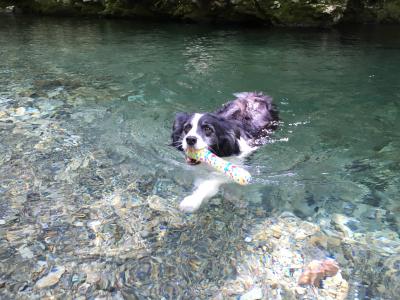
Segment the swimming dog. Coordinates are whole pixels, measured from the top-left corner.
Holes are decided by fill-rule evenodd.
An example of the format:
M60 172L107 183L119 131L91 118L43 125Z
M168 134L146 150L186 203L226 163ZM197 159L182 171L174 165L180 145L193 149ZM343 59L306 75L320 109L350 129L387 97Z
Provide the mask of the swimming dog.
M171 136L172 140L172 145L181 151L185 151L190 147L196 149L208 148L212 152L220 157L231 157L230 160L236 157L235 161L242 160L252 152L262 145L266 143L271 132L277 128L279 118L277 109L272 103L272 98L261 93L255 92L244 92L235 94L236 99L225 104L215 112L211 113L177 113L175 119ZM212 197L217 193L220 185L229 181L226 177L218 175L214 172L210 172L208 178L200 181L192 194L184 198L180 205L180 210L188 212L194 212L199 208L203 201ZM186 157L187 164L196 165L201 163L190 158Z

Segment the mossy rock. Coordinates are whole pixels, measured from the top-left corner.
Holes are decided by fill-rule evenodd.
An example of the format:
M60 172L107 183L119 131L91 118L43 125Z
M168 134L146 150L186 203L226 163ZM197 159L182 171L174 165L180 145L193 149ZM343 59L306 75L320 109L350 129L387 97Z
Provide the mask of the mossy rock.
M297 0L274 0L272 1L260 1L260 7L266 15L270 17L273 24L283 26L303 26L307 27L324 26L330 26L338 23L341 19L346 3L342 1L336 1L332 3L321 1Z

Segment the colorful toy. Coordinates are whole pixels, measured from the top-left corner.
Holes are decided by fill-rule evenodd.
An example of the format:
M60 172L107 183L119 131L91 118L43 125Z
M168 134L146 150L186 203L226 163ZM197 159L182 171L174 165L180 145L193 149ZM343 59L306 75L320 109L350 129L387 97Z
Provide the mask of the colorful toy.
M251 176L249 172L244 169L229 162L217 156L209 150L205 148L198 150L190 148L186 150L186 154L189 158L206 163L218 171L224 174L240 185L245 185L249 184L251 180Z

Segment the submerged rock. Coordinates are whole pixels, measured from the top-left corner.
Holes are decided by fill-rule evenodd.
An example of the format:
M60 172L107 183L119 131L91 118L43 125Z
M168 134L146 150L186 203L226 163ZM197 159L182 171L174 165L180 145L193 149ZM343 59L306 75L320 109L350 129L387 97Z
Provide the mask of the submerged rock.
M330 277L336 275L339 270L339 267L335 261L331 259L326 259L322 261L314 260L310 262L304 272L300 275L299 282L300 285L308 285L319 286L322 279L326 277Z

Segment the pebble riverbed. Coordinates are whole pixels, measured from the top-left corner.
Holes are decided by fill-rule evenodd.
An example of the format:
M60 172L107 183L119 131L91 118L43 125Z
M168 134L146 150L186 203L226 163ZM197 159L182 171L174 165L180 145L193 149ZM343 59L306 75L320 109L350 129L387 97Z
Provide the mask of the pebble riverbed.
M400 241L396 232L389 229L362 233L353 232L358 221L342 214L333 214L330 219L315 223L300 219L289 211L275 215L261 207L230 201L228 197L216 197L199 214L185 215L178 210L179 196L190 190L190 183L177 175L171 178L160 172L140 175L132 165L132 159L107 151L94 141L97 136L83 135L76 128L91 125L95 119L106 119L109 110L77 107L78 100L90 94L94 101L113 96L110 88L92 87L64 78L46 81L40 80L28 88L17 88L7 95L0 97L1 158L0 163L0 237L0 292L3 299L42 299L46 297L84 299L252 299L334 299L379 297L394 299L400 290L399 264ZM298 285L297 280L304 266L312 260L334 257L342 269L337 275L324 281L320 288ZM384 210L376 209L370 217L378 222L387 217Z

